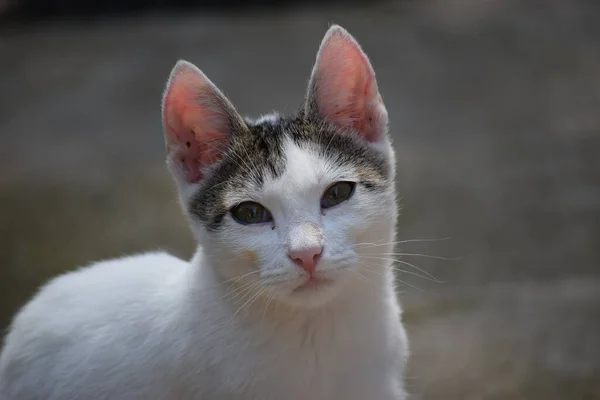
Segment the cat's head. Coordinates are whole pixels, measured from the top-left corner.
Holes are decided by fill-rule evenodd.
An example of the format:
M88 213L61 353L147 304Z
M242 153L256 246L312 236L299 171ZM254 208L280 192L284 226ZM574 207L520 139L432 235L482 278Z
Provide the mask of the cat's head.
M235 282L295 304L315 306L332 299L348 280L359 279L369 274L360 258L364 243L386 243L392 241L396 216L394 181L394 155L387 132L388 118L370 62L356 41L340 26L332 26L323 39L312 74L303 108L297 115L290 117L271 115L252 121L241 118L232 105L209 79L192 64L180 61L172 71L163 100L163 121L167 145L169 167L178 183L181 198L195 234L211 263L224 281Z

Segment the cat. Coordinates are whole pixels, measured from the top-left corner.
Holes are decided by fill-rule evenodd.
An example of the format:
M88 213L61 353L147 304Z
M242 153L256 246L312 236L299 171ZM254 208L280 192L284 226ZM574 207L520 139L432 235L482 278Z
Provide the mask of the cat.
M52 279L15 315L0 357L0 396L1 400L140 399L267 400L333 399L358 400L401 400L406 398L403 377L409 350L388 255L393 251L397 214L395 180L395 157L388 131L388 119L371 64L356 40L340 26L332 25L322 40L302 108L293 116L270 114L255 120L242 118L220 91L196 66L180 60L172 70L163 98L162 114L167 153L167 164L177 184L179 196L199 247L189 263L166 253L155 252L99 262Z

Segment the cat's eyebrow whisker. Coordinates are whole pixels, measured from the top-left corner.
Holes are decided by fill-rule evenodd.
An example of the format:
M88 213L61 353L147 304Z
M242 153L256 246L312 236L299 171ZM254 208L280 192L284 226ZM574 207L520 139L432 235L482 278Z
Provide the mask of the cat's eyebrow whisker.
M418 267L411 263L407 262L406 261L392 258L381 257L367 256L362 256L362 258L374 259L383 260L387 261L400 263L414 268L428 276L431 279L438 282L441 282L430 273Z
M245 172L253 178L255 174L255 167L254 169L238 154L234 152L229 152L225 151L228 146L224 145L217 139L207 139L206 143L210 145L217 150L222 154L230 161L241 168Z
M329 149L335 137L336 136L332 134L330 139L325 149L324 154L328 154ZM319 132L323 132L326 130L322 130Z
M241 156L236 153L232 153L234 154L228 154L227 156L228 160L229 160L238 166L253 179L255 178L255 169L251 168L251 167Z
M242 159L238 156L247 167L248 169L249 174L253 180L257 179L256 173L257 175L257 170L256 165L253 158L249 156L248 150L247 148L243 148L243 150L246 156L246 159ZM247 160L250 160L250 166L248 166Z
M230 182L226 180L223 181L214 185L209 188L211 189L215 189L220 186L226 184Z

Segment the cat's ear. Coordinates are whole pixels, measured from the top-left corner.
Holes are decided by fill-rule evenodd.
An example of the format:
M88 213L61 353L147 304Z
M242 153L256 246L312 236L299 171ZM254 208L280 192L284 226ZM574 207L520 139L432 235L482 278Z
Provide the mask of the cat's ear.
M180 60L172 70L163 98L162 109L162 118L168 156L168 163L173 173L188 183L196 183L201 181L207 168L217 161L228 144L232 134L248 129L244 122L232 105L213 83L197 68L193 64Z
M321 44L309 84L305 112L312 117L319 117L328 120L344 131L354 131L370 142L374 142L384 138L387 132L388 116L378 89L374 71L366 55L357 42L346 30L339 26L333 25L326 34Z

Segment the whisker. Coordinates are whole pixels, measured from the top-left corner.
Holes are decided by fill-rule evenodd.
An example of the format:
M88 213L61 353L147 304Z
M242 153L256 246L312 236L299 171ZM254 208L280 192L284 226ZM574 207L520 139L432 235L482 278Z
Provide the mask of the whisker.
M261 272L260 270L255 270L241 276L232 278L221 282L223 284L233 281L232 285L236 283L242 279L250 275L255 274Z
M250 275L252 275L252 273L248 273L240 277L234 278L232 283L228 286L227 291L228 291L237 283L244 278ZM254 279L253 281L243 283L246 284L256 282Z
M392 265L393 270L399 272L407 274L416 276L423 279L436 283L446 283L443 281L441 281L435 278L430 277L419 274L415 272L406 270ZM370 268L367 264L363 263L360 264L363 264L366 268L366 269L374 273L381 275L381 272L375 270Z
M250 307L252 303L254 303L259 296L263 294L266 290L266 288L263 288L263 289L259 291L249 298L233 315L234 316L235 316L241 311L245 308Z
M276 295L272 292L271 292L269 297L262 314L261 321L261 326L264 322L264 318L266 314L267 310L275 296Z
M373 273L375 273L379 275L384 275L379 271L377 271L371 268L370 267L368 264L358 261L358 263L362 265L369 271Z
M436 283L442 284L443 283L448 283L445 281L443 281L436 278L431 278L427 276L422 275L415 272L409 271L392 265L393 270L402 273L406 274L413 275L431 282Z
M248 282L238 287L233 290L230 290L231 286L227 290L225 294L222 298L223 299L229 297L230 300L233 300L243 293L248 289L254 285L260 284L256 281L251 281L253 282Z
M247 299L251 298L256 294L255 289L259 287L259 285L256 285L251 287L245 288L247 289L240 293L238 293L234 298L230 299L233 301L237 297L239 297L239 299L235 301L236 305L246 300ZM241 297L238 296L241 295Z
M367 242L354 244L352 247L356 247L362 245L376 247L389 245L394 244L399 244L417 242L434 242L448 240L452 238L450 237L445 237L443 238L433 238L413 239L409 239L391 242L383 243L379 243L375 242L371 243Z
M369 280L364 276L357 271L354 271L354 273L358 279L359 278L362 281L372 286L373 284L373 282ZM369 269L368 267L365 269ZM365 266L366 268L366 265Z
M408 256L413 256L420 257L450 261L455 261L462 260L465 258L463 257L445 257L441 256L429 255L417 253L377 253L376 254L383 255L387 255Z
M256 281L254 281L245 284L237 288L233 291L229 292L225 292L227 293L220 299L224 299L230 296L232 296L228 299L233 300L235 299L244 293L246 293L251 290L255 287L259 287L260 283Z
M411 263L401 260L397 259L380 257L366 256L361 256L362 258L375 259L384 260L393 262L397 262L414 268L423 273L433 280L433 281L440 282L437 278L428 272L418 267Z
M399 279L395 279L399 282L408 286L412 288L421 291L419 292L427 293L427 291L418 287L408 283L402 280Z

